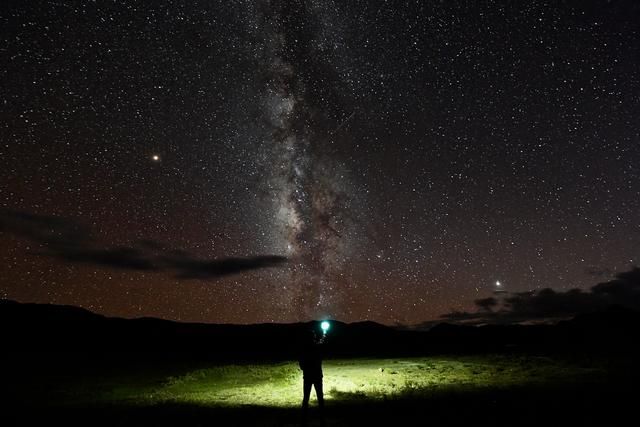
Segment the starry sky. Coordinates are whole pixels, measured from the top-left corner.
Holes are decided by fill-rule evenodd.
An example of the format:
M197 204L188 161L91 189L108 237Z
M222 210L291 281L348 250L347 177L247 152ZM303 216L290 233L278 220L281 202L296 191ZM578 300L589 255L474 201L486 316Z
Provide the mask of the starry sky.
M499 1L267 0L189 1L5 1L0 9L0 297L21 301L77 305L109 316L151 316L183 321L229 323L289 322L328 317L350 322L368 319L388 324L414 324L456 311L473 309L474 300L502 292L584 289L638 264L640 225L640 3L632 0Z

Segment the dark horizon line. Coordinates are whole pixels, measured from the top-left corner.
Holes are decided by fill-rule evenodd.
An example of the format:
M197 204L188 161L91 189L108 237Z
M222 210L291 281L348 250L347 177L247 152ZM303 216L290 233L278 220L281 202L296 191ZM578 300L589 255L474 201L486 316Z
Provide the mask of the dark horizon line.
M282 325L295 325L321 322L325 320L346 325L369 323L375 324L393 329L397 329L399 327L371 320L363 320L352 322L348 322L333 318L323 317L304 321L290 322L274 322L246 323L227 323L223 322L219 323L177 320L150 316L132 317L112 316L100 313L88 308L77 305L69 304L31 302L24 302L9 298L0 298L0 307L4 304L11 304L35 306L45 306L67 308L79 310L107 319L136 320L153 320L190 325L236 326Z
M0 298L0 310L4 304L11 304L27 306L56 307L66 309L76 310L106 319L123 320L138 320L157 321L185 325L223 326L232 327L244 327L270 325L277 326L289 326L319 323L325 320L348 326L366 324L371 324L398 331L419 332L427 332L439 325L448 325L475 328L486 326L514 326L555 325L560 322L573 319L581 315L590 313L578 313L561 318L535 319L528 321L468 323L463 323L441 318L430 321L424 321L412 325L398 324L391 325L372 320L362 320L350 322L325 317L294 322L272 322L250 323L216 323L200 321L186 321L149 316L135 317L109 316L78 305L68 304L24 302L8 298ZM617 307L640 314L640 310L629 307L613 304L604 312ZM592 312L595 313L602 312L603 310Z

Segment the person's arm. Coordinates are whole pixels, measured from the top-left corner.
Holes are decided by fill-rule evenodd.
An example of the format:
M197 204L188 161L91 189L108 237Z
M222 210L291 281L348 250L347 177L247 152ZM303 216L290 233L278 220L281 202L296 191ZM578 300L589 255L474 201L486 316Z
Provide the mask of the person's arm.
M321 345L325 343L326 334L323 334L318 341L319 342L317 343Z
M299 355L298 360L299 368L304 371L305 367L305 356L303 353Z

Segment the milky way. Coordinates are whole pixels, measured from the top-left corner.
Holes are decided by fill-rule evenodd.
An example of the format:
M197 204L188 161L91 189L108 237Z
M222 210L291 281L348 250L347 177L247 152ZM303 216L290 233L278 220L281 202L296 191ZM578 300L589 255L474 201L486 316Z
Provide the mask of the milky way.
M293 322L328 316L343 320L414 324L450 313L477 309L473 301L550 288L559 294L574 287L585 290L638 264L640 257L640 30L640 2L633 0L601 1L351 0L249 0L92 2L83 0L5 0L0 15L0 217L38 219L44 224L71 224L79 230L69 246L52 246L66 230L42 228L42 239L10 222L0 225L0 297L29 302L72 304L113 316L151 316L194 322Z
M345 229L353 226L350 213L352 196L347 174L331 156L330 145L341 124L333 131L327 130L331 123L322 107L314 104L303 77L310 64L329 70L334 66L330 57L326 63L312 60L316 53L327 59L327 54L318 51L317 43L327 41L316 33L326 17L317 7L289 2L263 2L260 8L260 31L264 41L264 89L262 106L267 124L267 136L271 151L267 159L270 177L268 183L277 213L276 236L286 243L286 254L291 258L292 266L280 279L289 285L283 303L297 306L303 315L329 314L339 300L340 290L336 285L343 264L350 254ZM340 78L328 72L330 78Z

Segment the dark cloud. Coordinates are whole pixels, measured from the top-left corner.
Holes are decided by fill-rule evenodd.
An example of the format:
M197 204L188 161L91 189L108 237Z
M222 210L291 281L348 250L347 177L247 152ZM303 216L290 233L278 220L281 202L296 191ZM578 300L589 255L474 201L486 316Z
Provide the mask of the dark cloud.
M617 274L615 279L610 281L598 284L591 289L592 293L613 303L632 307L633 308L640 308L640 268L636 267L629 271Z
M21 236L46 245L52 250L64 252L67 247L70 251L75 247L82 247L90 245L89 231L84 227L67 219L58 217L40 215L24 212L5 210L0 210L0 231L10 233Z
M103 248L92 238L90 232L86 227L64 218L15 211L1 210L0 215L0 232L13 234L33 241L43 246L44 250L36 254L57 258L72 263L90 264L110 268L143 271L167 271L182 279L200 279L204 280L239 273L245 271L279 266L287 261L286 257L271 255L242 258L228 258L209 260L197 258L185 251L168 249L159 243L148 240L138 241L134 247L123 247Z
M494 307L496 307L499 303L497 299L493 297L487 297L489 298L479 299L475 301L475 302L477 306L486 311L492 311Z
M162 264L175 271L178 278L187 279L203 279L239 273L245 271L278 266L287 260L285 257L272 255L246 258L228 258L216 260L205 260L195 259L187 254L182 254L178 256L159 258Z
M455 311L441 316L441 321L470 324L500 323L544 322L573 317L578 314L602 310L613 305L617 305L640 310L640 268L634 266L632 270L616 274L613 280L597 284L588 291L573 289L563 292L559 292L549 288L536 291L508 294L499 299L493 297L475 300L475 304L480 309L476 312L463 312ZM436 322L429 322L420 326L429 326Z
M141 249L129 247L122 247L99 249L81 248L83 247L71 248L66 247L64 251L53 252L53 251L45 253L65 260L71 262L83 263L130 270L158 270L159 266Z

